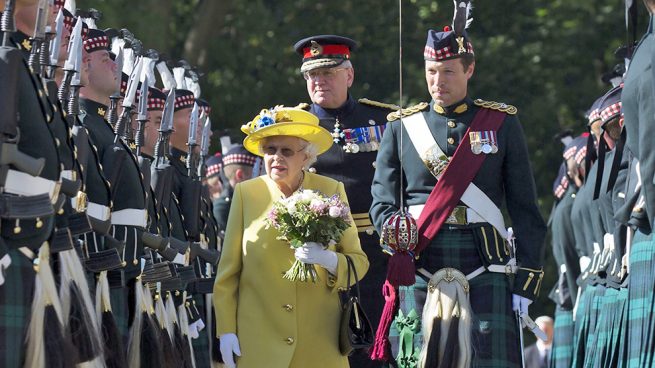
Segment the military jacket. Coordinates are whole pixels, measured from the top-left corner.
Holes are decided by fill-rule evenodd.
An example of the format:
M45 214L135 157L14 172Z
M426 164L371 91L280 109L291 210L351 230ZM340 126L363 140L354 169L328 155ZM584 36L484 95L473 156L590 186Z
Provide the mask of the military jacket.
M198 241L200 228L200 183L194 180L188 176L188 171L186 167L186 161L187 153L183 151L170 147L170 162L173 167L175 172L172 189L176 199L177 199L185 232L190 238L189 240Z
M523 286L528 277L542 269L542 255L546 226L536 203L536 192L523 131L518 119L515 115L507 114L501 128L497 133L497 152L488 155L473 181L499 208L505 204L516 237L517 259L521 266L532 271L518 273L515 290L516 294L525 294L519 286ZM424 164L412 143L406 130L412 126L401 127L399 120L390 122L385 133L376 162L377 167L372 186L373 201L370 212L371 217L376 228L380 233L384 221L400 208L401 174L404 179L403 188L406 205L424 205L437 181ZM423 115L436 142L447 156L452 156L463 138L476 113L480 108L469 97L449 109L436 112L434 101L429 104L423 104L422 111L415 112ZM403 167L401 172L400 158L401 152L400 138L402 133L402 149ZM535 297L526 293L526 297Z
M577 295L577 287L576 280L580 274L579 260L575 245L574 228L571 216L571 212L576 195L577 189L574 184L570 184L566 192L553 211L551 227L552 231L552 241L553 253L559 272L561 265L565 265L566 269L565 274L560 274L560 278L558 305L565 306L570 310L575 303ZM564 288L568 289L568 295L562 292Z
M599 238L602 242L602 236L598 236L594 231L593 223L591 217L593 216L598 219L595 221L600 221L600 217L598 210L592 211L592 203L593 193L597 169L597 164L594 163L587 174L585 182L577 192L572 209L571 217L574 224L578 224L574 228L574 235L576 242L576 247L579 257L583 256L592 257L593 253L593 243L599 243Z
M24 65L19 68L17 96L18 106L18 127L20 136L18 143L19 151L35 158L45 158L45 165L39 176L46 179L54 181L59 180L61 169L61 162L55 138L49 126L53 120L51 107L44 89L37 76L31 73L25 58ZM10 220L2 219L2 237L9 246L28 246L34 249L38 248L51 234L54 222L54 217L37 219ZM20 50L26 51L31 46L29 42L23 43L28 37L18 32L12 38Z
M652 226L655 215L655 152L652 145L652 138L655 134L655 104L653 104L655 97L652 63L655 43L654 26L654 19L651 15L649 28L636 49L625 78L621 99L624 118L624 125L627 135L626 146L640 163L639 168L642 182L641 193L645 196L648 219Z
M312 167L312 171L344 183L351 210L354 214L368 212L372 200L370 192L370 188L375 170L375 160L386 122L386 115L393 111L392 105L380 104L363 99L357 102L350 94L343 106L337 109L325 109L316 104L309 105L309 111L318 117L320 121L320 125L335 135L335 144L326 152L318 156L317 162ZM355 149L353 145L358 145Z

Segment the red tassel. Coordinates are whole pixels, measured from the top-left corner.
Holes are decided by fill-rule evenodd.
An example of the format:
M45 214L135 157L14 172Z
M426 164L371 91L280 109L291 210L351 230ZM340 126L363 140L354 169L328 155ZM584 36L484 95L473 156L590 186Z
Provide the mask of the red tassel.
M387 279L390 284L396 286L412 286L415 282L415 271L414 259L411 254L404 252L396 252L388 261Z
M376 334L375 341L370 351L370 359L385 362L391 358L391 354L390 343L388 339L389 332L397 307L397 298L395 289L387 279L383 287L382 291L385 298L385 304Z

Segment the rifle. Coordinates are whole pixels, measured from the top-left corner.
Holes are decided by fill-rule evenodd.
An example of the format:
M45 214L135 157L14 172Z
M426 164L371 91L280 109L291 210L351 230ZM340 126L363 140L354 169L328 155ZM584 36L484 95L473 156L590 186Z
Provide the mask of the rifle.
M204 121L202 134L200 148L200 157L198 167L198 174L197 174L201 181L205 177L206 173L206 167L205 163L208 155L209 148L211 136L211 121L208 115L204 115L203 111Z
M194 105L191 113L189 127L187 144L188 148L188 152L186 160L186 165L188 176L192 179L197 179L196 175L197 171L195 167L197 161L195 158L196 154L195 149L198 146L196 142L197 130L199 118L199 109L198 105L194 101Z
M128 140L127 127L131 125L131 115L138 85L143 62L141 58L139 57L129 79L125 96L122 103L123 110L114 128L116 136L114 142L117 143L121 139Z
M76 70L80 70L81 62L81 51L83 46L82 33L82 22L79 16L71 34L68 46L68 50L69 54L67 59L64 64L64 77L60 86L58 94L58 98L62 103L62 105L67 104L69 100L69 91L73 75L76 73ZM78 55L78 49L80 54Z

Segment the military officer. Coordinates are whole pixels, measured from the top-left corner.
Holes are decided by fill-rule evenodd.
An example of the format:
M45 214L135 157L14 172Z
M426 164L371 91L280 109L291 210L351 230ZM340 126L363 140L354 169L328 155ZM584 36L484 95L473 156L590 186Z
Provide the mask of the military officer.
M394 303L399 302L398 313L392 325L391 318L381 320L378 337L387 333L393 338L391 352L376 340L372 356L378 360L393 357L398 366L407 367L457 364L492 367L521 367L517 323L513 309L526 316L529 303L538 296L543 275L542 266L543 242L546 228L536 203L535 187L525 140L515 107L501 103L471 99L468 95L468 81L473 76L475 65L473 45L464 28L468 13L462 14L467 8L458 6L452 31L449 26L442 31L429 30L424 52L426 82L433 101L402 110L404 114L393 113L378 152L372 191L371 217L378 231L383 233L393 228L384 224L407 216L397 212L402 208L401 191L412 215L417 219L418 243L415 248L390 248L393 254L389 262L387 301L383 315L394 311ZM442 318L452 321L449 328L458 331L460 343L435 336L445 329ZM499 209L504 203L511 219L514 237L508 234ZM460 346L458 357L447 354L456 345ZM457 300L454 307L447 300ZM414 265L420 274L414 276ZM514 272L513 280L507 276Z
M223 174L227 179L227 185L224 187L220 197L213 203L213 209L220 233L225 231L233 193L236 184L248 179L252 178L253 170L257 157L248 151L240 143L231 148L222 158L222 166Z
M386 115L395 110L396 106L377 102L364 98L356 99L348 92L354 83L355 71L351 55L358 45L355 41L347 37L332 35L319 35L305 38L297 42L294 46L295 51L302 56L301 72L306 81L307 91L312 103L305 107L319 118L322 126L332 133L335 144L325 153L319 156L317 162L308 170L327 176L344 183L351 210L360 235L361 244L369 259L370 267L367 276L361 281L363 305L367 311L372 324L376 324L379 319L384 301L379 291L384 281L386 260L379 250L379 239L367 214L371 203L370 188L375 170L375 157L380 145L386 124ZM360 367L377 366L358 353L351 358L351 365Z

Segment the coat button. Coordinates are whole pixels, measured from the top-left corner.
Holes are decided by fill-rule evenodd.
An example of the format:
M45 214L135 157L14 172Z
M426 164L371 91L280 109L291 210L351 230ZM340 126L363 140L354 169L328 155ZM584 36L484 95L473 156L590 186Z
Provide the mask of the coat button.
M293 306L289 304L284 305L283 307L286 311L291 312L293 310Z
M447 139L448 144L453 145L454 145L455 141L452 137Z
M451 121L448 121L447 125L449 126L447 127L454 128L456 127L456 123L454 121L450 120Z
M292 345L294 343L294 339L291 337L286 338L285 340L288 345Z

